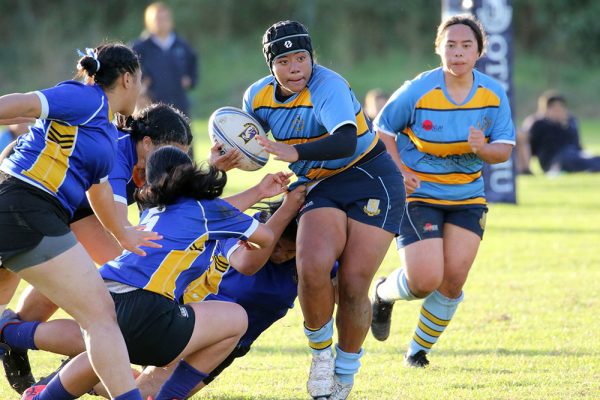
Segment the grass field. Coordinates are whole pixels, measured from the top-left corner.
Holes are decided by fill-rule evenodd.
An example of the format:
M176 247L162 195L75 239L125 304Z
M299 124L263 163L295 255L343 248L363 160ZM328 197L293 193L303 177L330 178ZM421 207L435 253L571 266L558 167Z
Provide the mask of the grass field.
M465 301L430 356L431 367L425 370L405 369L401 358L415 326L420 302L398 303L394 309L392 334L386 343L377 342L369 335L365 344L366 353L351 399L599 399L600 393L600 271L600 175L583 174L563 175L551 178L539 175L518 177L518 205L491 204L486 235L465 289ZM310 359L302 329L302 317L298 306L257 341L249 355L238 361L208 388L193 398L222 399L306 399L305 382ZM600 120L583 122L583 141L586 147L600 154ZM30 353L35 375L40 376L49 373L58 363L60 357ZM262 174L237 171L230 174L230 193L245 188ZM199 158L207 152L205 120L195 124L198 139L196 153ZM395 268L400 260L392 246L379 272L384 275ZM0 384L0 399L18 399L3 380ZM272 162L266 167L272 171L282 166Z

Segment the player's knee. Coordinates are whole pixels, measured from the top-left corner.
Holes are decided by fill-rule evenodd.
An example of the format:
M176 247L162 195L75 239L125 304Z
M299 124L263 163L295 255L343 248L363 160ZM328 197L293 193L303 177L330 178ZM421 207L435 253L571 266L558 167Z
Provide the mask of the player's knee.
M442 278L435 276L430 276L428 277L422 277L409 282L409 288L412 293L419 298L424 298L439 288L442 283Z
M241 337L246 331L248 327L248 317L245 309L241 306L235 303L231 303L231 309L228 313L229 320L232 321L232 334L237 337Z

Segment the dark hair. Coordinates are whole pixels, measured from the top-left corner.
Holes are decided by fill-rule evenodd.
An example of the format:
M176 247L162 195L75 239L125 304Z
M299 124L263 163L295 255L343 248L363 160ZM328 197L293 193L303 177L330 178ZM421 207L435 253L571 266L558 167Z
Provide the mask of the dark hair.
M146 136L150 137L154 145L172 143L176 143L184 145L190 145L192 137L188 119L183 113L174 107L163 103L153 103L142 110L134 116L127 119L127 125L129 128L131 136L135 142L139 142Z
M108 43L95 48L90 53L83 56L78 62L77 66L79 71L76 77L81 78L89 77L93 78L94 82L103 88L111 88L115 82L123 73L127 72L134 74L140 69L140 65L138 57L132 49L120 43Z
M308 31L304 25L299 22L287 20L278 22L269 27L263 36L262 42L263 46L263 53L270 70L276 57L290 53L304 50L308 52L313 60L313 52L311 40Z
M476 39L479 57L483 54L487 41L487 36L481 23L471 14L458 14L450 17L443 21L438 27L435 43L436 50L442 42L445 31L451 26L461 24L469 27L472 31Z
M263 202L251 208L255 209L260 210L258 217L259 222L266 223L271 216L279 209L283 202L283 200L276 200L278 201ZM297 219L293 218L288 224L283 231L281 235L281 239L286 239L295 242L297 234L298 226Z
M173 146L165 146L153 152L148 159L146 165L146 185L134 195L143 209L171 204L179 197L186 197L199 200L216 198L221 195L227 181L226 173L212 166L197 167L186 153Z

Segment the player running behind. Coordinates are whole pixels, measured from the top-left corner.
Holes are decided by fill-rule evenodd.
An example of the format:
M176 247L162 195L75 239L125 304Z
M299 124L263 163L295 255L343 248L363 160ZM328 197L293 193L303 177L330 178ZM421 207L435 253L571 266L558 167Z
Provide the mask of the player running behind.
M429 363L426 356L450 322L463 296L462 289L475 258L484 232L487 211L482 170L484 162L494 164L508 160L515 142L515 131L505 90L496 80L474 69L476 62L484 51L486 38L481 24L473 16L459 15L443 21L438 29L435 45L436 53L441 57L442 67L423 73L397 90L375 121L375 126L404 176L407 192L407 204L396 245L404 250L404 267L377 282L373 302L372 334L379 340L385 340L389 335L392 306L396 300L424 299L415 333L410 343L405 360L408 366L424 367Z

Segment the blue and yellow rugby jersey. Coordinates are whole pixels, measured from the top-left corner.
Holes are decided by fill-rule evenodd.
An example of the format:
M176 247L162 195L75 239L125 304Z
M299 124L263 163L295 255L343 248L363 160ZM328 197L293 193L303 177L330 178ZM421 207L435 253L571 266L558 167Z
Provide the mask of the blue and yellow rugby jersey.
M127 205L135 201L128 198L128 194L134 190L128 190L128 185L133 183L132 177L134 168L138 160L135 144L128 132L118 130L117 151L114 164L112 169L108 176L108 179L113 191L115 201L123 203ZM78 208L91 208L86 196Z
M421 181L421 186L406 198L408 202L415 201L443 205L457 205L486 204L482 173L483 161L472 152L468 143L469 127L472 126L483 131L487 142L515 144L515 130L511 117L511 112L506 93L499 83L483 73L473 70L474 77L473 88L462 104L455 104L447 93L442 67L423 73L413 80L407 82L395 92L376 119L374 124L379 132L396 137L398 151L405 166L417 174Z
M250 346L258 336L275 322L285 316L288 310L293 307L297 292L296 261L293 259L281 264L276 264L269 261L256 273L250 276L243 275L233 268L229 267L229 257L238 246L238 240L220 241L215 252L212 265L200 278L193 282L185 291L183 299L184 304L206 300L217 300L234 302L240 305L246 310L248 317L248 329L240 341L244 346Z
M351 157L333 160L317 161L299 160L288 165L298 178L298 183L323 179L346 169L358 161L376 145L378 139L375 133L371 130L360 104L347 82L339 74L319 65L314 65L311 77L306 88L282 102L278 101L275 96L277 82L273 76L266 77L256 82L248 88L244 96L243 109L254 116L263 126L266 132L270 130L275 140L292 145L315 141L324 138L342 125L351 124L357 127L358 142L356 150Z
M193 281L203 274L210 266L217 240L233 238L245 240L258 228L258 222L222 200L198 200L183 198L163 208L153 208L143 212L140 223L148 229L158 232L164 237L160 242L163 248L145 248L146 256L142 256L126 251L120 256L102 266L99 271L104 279L118 282L160 294L173 300L181 297L185 288Z
M87 85L74 81L65 81L52 88L36 92L42 104L42 114L28 134L19 138L13 154L2 162L1 170L41 189L56 197L71 215L80 204L90 186L105 180L113 165L116 149L117 129L111 122L112 116L107 99L102 89L96 85Z

